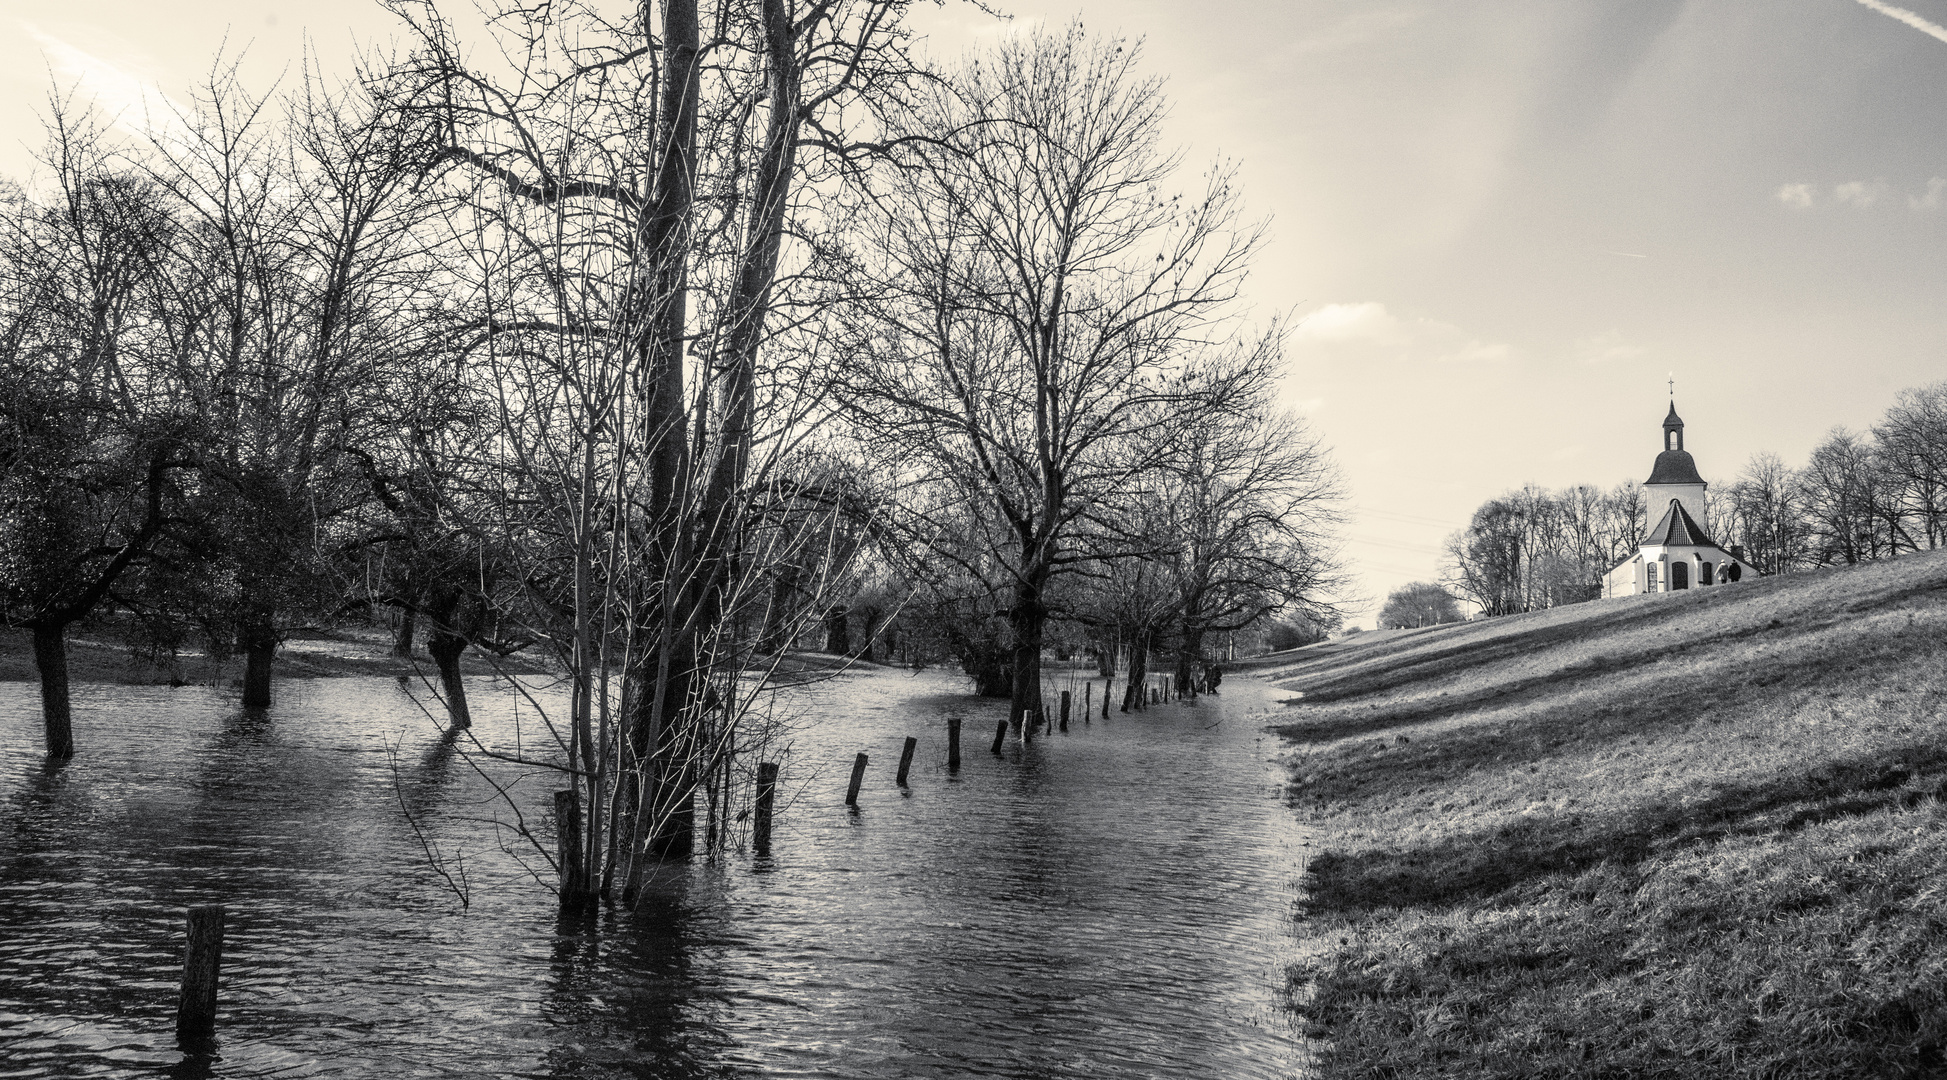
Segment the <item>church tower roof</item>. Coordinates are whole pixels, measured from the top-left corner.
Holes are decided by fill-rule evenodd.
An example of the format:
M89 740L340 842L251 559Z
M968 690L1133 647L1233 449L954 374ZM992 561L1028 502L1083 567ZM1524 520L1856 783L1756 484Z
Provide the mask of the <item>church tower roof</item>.
M1693 457L1683 450L1666 450L1655 458L1652 475L1646 480L1646 485L1671 484L1704 484L1703 480L1697 470Z
M1641 542L1644 546L1655 545L1716 546L1684 508L1680 500L1671 499L1667 511Z
M1663 423L1665 448L1655 460L1651 477L1644 483L1648 485L1669 484L1704 484L1693 459L1683 448L1683 422L1677 413L1673 399Z

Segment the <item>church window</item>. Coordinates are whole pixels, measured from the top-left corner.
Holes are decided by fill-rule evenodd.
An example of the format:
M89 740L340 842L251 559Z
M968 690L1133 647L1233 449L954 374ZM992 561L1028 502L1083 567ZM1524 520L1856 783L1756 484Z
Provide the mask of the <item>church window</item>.
M1647 564L1647 578L1649 591L1657 591L1659 584L1658 566L1654 563Z
M1699 563L1698 583L1702 586L1708 586L1713 584L1713 563L1706 561Z
M1688 563L1682 562L1673 562L1670 566L1670 589L1675 590L1687 589L1689 585Z

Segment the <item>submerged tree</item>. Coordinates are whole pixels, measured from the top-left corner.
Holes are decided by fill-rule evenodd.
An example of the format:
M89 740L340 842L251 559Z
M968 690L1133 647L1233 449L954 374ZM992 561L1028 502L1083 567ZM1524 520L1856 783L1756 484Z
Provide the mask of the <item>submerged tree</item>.
M868 315L846 367L843 395L868 449L903 484L911 534L973 544L1004 573L1012 664L1010 719L1016 726L1040 707L1040 665L1053 579L1091 557L1076 544L1079 525L1174 450L1172 434L1204 411L1227 408L1267 379L1269 348L1223 349L1233 301L1259 231L1242 224L1231 172L1215 167L1189 196L1167 190L1179 160L1160 146L1164 100L1159 82L1136 74L1137 46L1118 39L1091 39L1077 27L1018 38L972 64L950 83L931 83L900 126L908 135L871 187L860 221L859 307ZM949 530L969 508L977 531L972 538Z
M37 199L16 188L6 192L0 222L0 437L0 596L6 624L32 631L48 755L63 759L75 753L69 695L66 635L69 627L91 614L130 570L148 557L184 498L177 473L189 462L190 422L170 381L168 338L158 311L163 281L185 269L170 256L175 224L161 206L159 187L112 156L96 130L58 98L53 103L45 190Z
M1154 556L1172 571L1177 652L1174 678L1179 694L1192 690L1211 635L1236 632L1280 613L1318 619L1333 611L1327 599L1341 584L1332 539L1341 495L1336 474L1318 441L1293 417L1276 415L1262 406L1207 414L1181 435L1182 451L1162 472L1159 495L1170 518L1167 549Z
M798 357L818 335L816 251L789 245L814 168L846 159L846 111L896 89L907 73L899 54L901 2L723 4L705 11L693 0L641 3L617 21L588 3L496 10L489 24L502 64L469 64L449 25L432 5L394 0L419 39L414 57L390 70L379 91L430 137L449 199L447 258L477 339L466 358L495 396L501 480L499 527L527 554L518 570L532 601L532 626L568 668L572 703L560 729L579 819L570 826L582 858L562 868L563 904L574 908L617 889L630 900L649 861L692 851L698 793L727 784L750 694L738 681L762 607L777 596L768 565L804 561L807 534L767 528L764 508L795 497L787 466L819 400ZM817 589L791 589L786 594L814 604ZM796 520L832 527L832 512ZM802 271L780 289L780 272Z

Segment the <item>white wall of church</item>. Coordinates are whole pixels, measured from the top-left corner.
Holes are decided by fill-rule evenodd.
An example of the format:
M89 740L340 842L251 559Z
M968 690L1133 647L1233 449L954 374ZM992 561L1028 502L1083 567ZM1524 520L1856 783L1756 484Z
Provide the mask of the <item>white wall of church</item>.
M1603 597L1615 597L1633 595L1643 591L1644 566L1641 557L1636 557L1621 563L1604 576Z

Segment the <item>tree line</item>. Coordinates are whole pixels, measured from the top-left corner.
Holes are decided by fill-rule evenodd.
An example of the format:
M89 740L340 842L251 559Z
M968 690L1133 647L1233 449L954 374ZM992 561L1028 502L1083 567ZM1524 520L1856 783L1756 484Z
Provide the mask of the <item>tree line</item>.
M1877 423L1863 432L1835 426L1813 449L1804 465L1794 469L1772 451L1755 454L1733 480L1708 490L1706 505L1714 540L1768 575L1886 558L1947 545L1947 381L1901 390ZM1599 598L1603 574L1633 554L1650 523L1642 485L1632 481L1604 490L1583 485L1554 491L1531 485L1488 501L1474 512L1468 526L1446 540L1445 573L1451 587L1492 616Z
M1159 653L1189 682L1219 637L1281 617L1330 618L1338 484L1323 446L1275 404L1282 328L1247 326L1237 299L1262 228L1245 217L1233 170L1220 162L1185 186L1180 156L1162 143L1162 86L1140 73L1137 43L1071 28L1027 34L957 66L928 65L909 52L904 0L641 5L619 19L581 4L505 9L469 38L432 2L392 0L411 45L337 86L307 69L286 92L255 97L220 63L188 109L121 139L81 101L55 94L38 175L0 188L0 584L7 625L32 632L50 756L76 752L66 673L66 635L79 624L108 628L147 650L242 657L244 707L271 706L273 657L293 631L350 622L397 626L396 653L431 658L456 740L471 724L460 657L534 654L561 675L566 705L548 716L560 754L515 762L562 777L580 857L559 867L564 906L633 898L648 864L727 845L755 763L778 734L763 705L781 654L820 632L843 652L881 640L914 661L959 663L981 692L1009 698L1017 727L1040 717L1043 654L1078 647L1143 672Z

